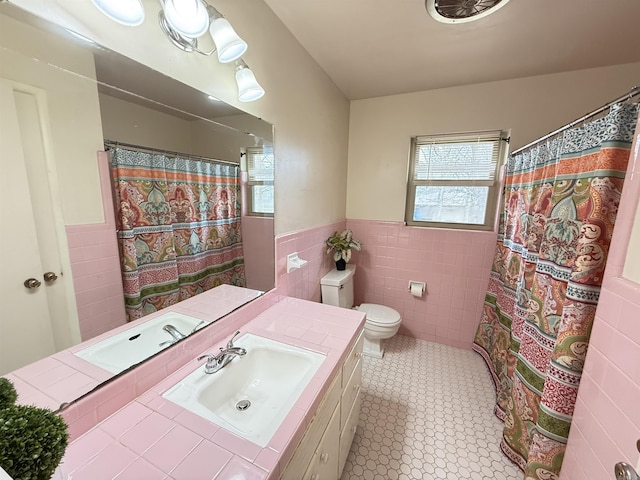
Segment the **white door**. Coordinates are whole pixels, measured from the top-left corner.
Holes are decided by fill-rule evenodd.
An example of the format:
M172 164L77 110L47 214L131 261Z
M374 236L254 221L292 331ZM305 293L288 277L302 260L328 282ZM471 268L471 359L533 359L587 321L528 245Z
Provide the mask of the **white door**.
M69 271L63 271L60 255L60 217L49 181L52 176L50 150L46 120L46 106L41 91L0 80L0 167L1 175L0 192L0 375L49 355L79 341L75 304L69 302L72 279ZM45 280L45 273L51 273L49 281Z

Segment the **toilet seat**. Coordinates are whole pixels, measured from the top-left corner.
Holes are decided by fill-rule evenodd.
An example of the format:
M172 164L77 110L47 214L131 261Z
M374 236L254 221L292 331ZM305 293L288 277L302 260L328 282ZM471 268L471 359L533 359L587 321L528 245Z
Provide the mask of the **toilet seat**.
M388 327L393 327L401 322L401 316L399 312L389 307L381 305L365 303L359 306L357 310L364 312L366 316L366 323L373 326Z

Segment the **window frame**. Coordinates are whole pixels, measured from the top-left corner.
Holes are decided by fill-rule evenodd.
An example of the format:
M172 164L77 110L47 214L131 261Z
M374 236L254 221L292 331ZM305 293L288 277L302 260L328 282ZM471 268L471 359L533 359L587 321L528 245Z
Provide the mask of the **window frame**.
M500 170L508 153L509 130L493 130L491 131L467 132L447 134L412 136L409 154L409 165L407 177L407 187L405 213L405 223L410 226L481 231L493 231L495 227L495 222L501 185ZM430 139L435 143L451 143L458 140L462 143L473 137L480 139L491 139L498 142L498 157L496 163L493 182L473 180L415 180L416 149ZM449 222L443 222L421 221L413 219L417 188L421 186L486 186L490 189L487 194L484 223L480 224Z
M270 154L273 158L274 166L272 180L249 180L250 176L250 161L249 157L252 155L265 155L265 147L248 147L245 149L246 161L246 171L247 179L245 183L246 192L246 196L245 200L246 204L246 211L248 216L261 217L265 217L269 218L274 217L275 211L275 198L274 199L274 212L259 212L254 210L253 193L254 187L261 186L268 186L272 187L274 196L275 197L275 190L274 184L275 172L275 158L272 150Z

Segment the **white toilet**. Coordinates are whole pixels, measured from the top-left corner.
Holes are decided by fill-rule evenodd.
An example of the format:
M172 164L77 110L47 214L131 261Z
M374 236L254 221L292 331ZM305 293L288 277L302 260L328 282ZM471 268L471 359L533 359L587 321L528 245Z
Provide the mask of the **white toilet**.
M395 309L381 305L365 303L355 308L366 313L366 320L364 330L364 339L363 354L382 359L384 352L381 341L393 337L397 332L401 323L401 316ZM352 308L354 299L353 279L356 267L348 264L345 271L333 270L321 278L322 303L345 308Z

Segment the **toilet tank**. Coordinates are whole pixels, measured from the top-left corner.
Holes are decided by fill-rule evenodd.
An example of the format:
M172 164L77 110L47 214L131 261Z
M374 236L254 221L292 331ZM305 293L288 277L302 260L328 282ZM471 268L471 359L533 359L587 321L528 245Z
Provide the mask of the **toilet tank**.
M355 273L356 267L352 265L347 265L345 271L340 271L335 269L326 274L321 280L321 285L322 303L345 308L352 308L354 300L353 278Z

